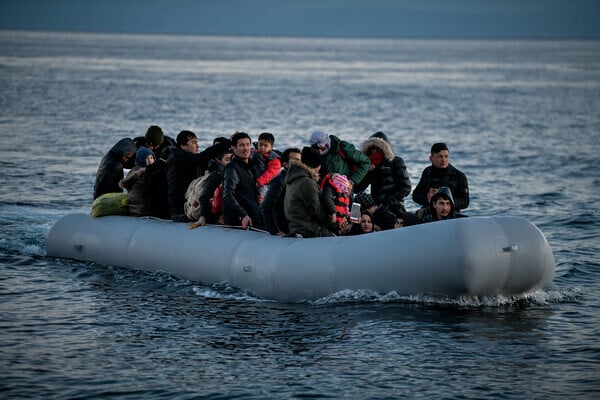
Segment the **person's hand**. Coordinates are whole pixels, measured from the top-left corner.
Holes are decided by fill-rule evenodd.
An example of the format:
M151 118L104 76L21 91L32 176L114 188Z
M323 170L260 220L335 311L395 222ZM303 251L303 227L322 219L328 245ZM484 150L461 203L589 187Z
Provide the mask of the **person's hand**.
M241 221L242 227L245 229L247 229L252 226L252 221L249 215L246 215Z
M348 221L345 217L344 219L341 219L338 223L338 227L340 232L344 232L348 226Z
M334 214L336 213L332 214L330 220L331 218L331 222L332 224L336 223L336 214Z

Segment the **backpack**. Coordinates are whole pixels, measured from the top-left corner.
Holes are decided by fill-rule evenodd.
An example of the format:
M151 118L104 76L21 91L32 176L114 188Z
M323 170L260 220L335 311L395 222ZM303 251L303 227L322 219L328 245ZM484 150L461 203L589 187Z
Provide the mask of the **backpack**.
M206 184L207 179L210 174L206 174L202 176L193 180L189 185L185 194L184 212L187 217L188 218L193 221L197 221L200 216L200 206L199 199L204 187Z

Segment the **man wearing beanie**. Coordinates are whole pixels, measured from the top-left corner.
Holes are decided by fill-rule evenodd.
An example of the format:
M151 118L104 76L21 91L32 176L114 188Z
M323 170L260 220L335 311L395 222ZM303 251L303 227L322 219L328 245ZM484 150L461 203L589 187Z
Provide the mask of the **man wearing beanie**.
M176 141L169 137L164 135L162 130L160 126L155 125L151 125L147 130L145 136L140 136L133 139L135 142L138 148L142 147L146 147L153 151L157 158L162 156L166 159L169 155L163 155L162 153L165 148L172 147L176 147Z
M309 141L312 148L318 150L322 157L322 163L323 167L320 172L321 178L328 174L332 174L337 173L341 175L345 175L349 180L351 184L351 191L353 191L353 187L361 182L368 172L371 165L370 159L364 154L356 149L354 145L346 141L340 139L334 135L330 135L322 131L314 131L311 135Z
M427 198L430 182L434 179L440 180L441 185L449 188L453 196L455 210L458 211L467 208L470 200L468 186L466 175L449 163L449 151L446 143L434 143L431 148L431 153L429 158L432 164L424 169L419 182L412 195L413 201L424 207L429 207L429 203Z
M331 216L326 214L321 204L318 184L321 165L321 155L319 151L310 147L303 147L301 155L301 163L291 163L285 180L286 186L286 192L284 202L284 209L286 217L289 221L290 234L305 237L315 237L334 236L330 230L334 228Z

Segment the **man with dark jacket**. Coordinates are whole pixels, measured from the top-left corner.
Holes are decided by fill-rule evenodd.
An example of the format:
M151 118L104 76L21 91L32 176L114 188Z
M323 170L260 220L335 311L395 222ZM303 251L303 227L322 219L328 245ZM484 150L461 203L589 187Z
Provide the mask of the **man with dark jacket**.
M264 224L266 229L273 235L283 236L289 232L289 223L285 217L284 206L284 201L286 189L285 184L285 179L291 162L300 162L301 158L301 150L297 148L288 148L282 153L281 160L283 168L278 175L273 178L270 183L266 194L263 201L260 206Z
M301 162L291 164L286 177L286 191L284 205L285 215L289 222L290 234L305 237L318 237L333 236L332 231L335 227L331 217L325 211L321 204L319 193L319 170L321 166L321 156L318 150L310 147L304 147L302 151Z
M176 222L189 222L184 212L185 194L190 183L195 179L204 174L210 160L225 151L230 147L230 141L227 140L198 153L199 145L195 132L184 130L178 134L176 141L177 147L172 149L169 155L167 163L168 199L169 207L172 220Z
M437 191L431 198L431 199L428 211L423 215L422 223L440 221L448 219L461 218L467 217L468 216L458 213L455 209L453 196L451 190L447 187L440 187Z
M144 136L140 136L133 139L135 142L137 147L147 147L153 151L158 158L167 147L176 147L176 141L169 137L164 135L162 129L156 125L151 125L147 130Z
M123 190L119 185L120 180L124 178L124 174L123 169L131 169L135 163L135 156L137 149L134 141L129 138L123 138L116 143L101 160L97 171L93 196L94 201L98 197L106 193L123 192Z
M251 138L246 132L236 132L231 138L231 146L234 152L234 156L224 169L223 178L223 207L224 221L226 225L241 226L244 228L254 227L260 229L264 228L259 202L259 193L255 181L256 178L253 173L254 169L252 163L255 161L250 158L252 147Z
M445 143L435 143L431 148L431 154L429 158L433 164L424 169L419 182L412 195L413 201L424 207L428 207L427 194L431 179L439 179L444 187L448 187L451 191L454 198L455 206L456 210L459 211L468 207L470 199L469 196L468 183L466 175L449 163L449 150Z

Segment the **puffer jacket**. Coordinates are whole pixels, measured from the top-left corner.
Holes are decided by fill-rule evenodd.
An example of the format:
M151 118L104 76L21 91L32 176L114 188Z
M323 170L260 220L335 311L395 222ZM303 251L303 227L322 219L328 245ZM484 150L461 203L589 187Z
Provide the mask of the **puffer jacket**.
M368 172L363 180L355 189L356 193L365 190L370 183L371 186L371 195L377 205L394 206L405 212L404 203L404 198L411 193L411 183L404 160L400 157L395 155L391 146L388 142L381 138L371 137L362 143L361 151L367 155L369 149L376 148L382 151L384 157L383 162L372 170Z
M332 236L330 218L323 209L319 195L318 174L303 163L295 163L290 166L286 176L286 192L284 202L285 215L289 222L290 234L299 234L303 237L319 237Z
M133 216L146 216L150 215L150 207L144 186L144 176L146 171L146 167L142 167L135 165L129 172L126 177L119 182L119 186L127 190L129 214Z
M123 168L129 169L133 167L135 162L135 157L132 157L127 164L123 163L122 158L125 154L134 153L138 150L135 143L131 138L123 138L116 143L107 153L102 159L98 168L94 188L93 198L95 199L105 193L124 192L119 185L120 180L124 178Z
M260 229L264 229L260 207L258 201L258 192L255 182L255 178L252 172L252 159L245 163L235 156L227 165L224 170L223 177L223 197L224 221L226 225L240 226L243 218L247 215L252 219L252 226Z
M320 172L323 178L328 172L329 174L338 173L342 175L346 175L351 182L355 185L359 184L368 173L371 163L369 158L357 149L351 143L342 140L334 135L330 135L330 148L323 158L323 166Z

